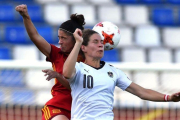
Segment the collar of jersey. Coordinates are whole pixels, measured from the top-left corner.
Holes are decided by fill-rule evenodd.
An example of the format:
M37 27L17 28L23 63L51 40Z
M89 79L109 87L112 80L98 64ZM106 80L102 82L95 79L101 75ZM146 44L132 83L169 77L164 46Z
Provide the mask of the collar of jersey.
M68 52L62 52L60 49L59 53L67 56L71 53Z
M87 64L85 65L87 65L94 68L94 69L99 70L99 69L104 68L102 67L106 64L105 63L104 61L100 61L100 67L98 68L96 68Z

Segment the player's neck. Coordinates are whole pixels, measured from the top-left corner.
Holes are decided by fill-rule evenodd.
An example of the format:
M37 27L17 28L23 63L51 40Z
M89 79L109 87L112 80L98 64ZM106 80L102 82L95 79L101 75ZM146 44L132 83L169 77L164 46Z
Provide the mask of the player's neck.
M85 59L84 63L95 68L99 68L100 66L100 59L96 59L93 58L89 59Z

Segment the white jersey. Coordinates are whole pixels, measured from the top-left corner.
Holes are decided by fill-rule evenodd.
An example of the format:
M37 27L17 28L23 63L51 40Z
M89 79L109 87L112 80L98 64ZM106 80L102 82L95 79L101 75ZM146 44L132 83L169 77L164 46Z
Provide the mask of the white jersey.
M68 80L70 84L72 91L71 93L72 97L71 118L71 120L113 120L114 116L113 111L114 92L115 86L117 86L123 90L124 90L130 85L132 81L130 81L124 73L120 70L106 63L101 61L102 65L103 64L101 68L97 69L81 62L79 63L77 62L75 67L76 69L76 73L74 77Z

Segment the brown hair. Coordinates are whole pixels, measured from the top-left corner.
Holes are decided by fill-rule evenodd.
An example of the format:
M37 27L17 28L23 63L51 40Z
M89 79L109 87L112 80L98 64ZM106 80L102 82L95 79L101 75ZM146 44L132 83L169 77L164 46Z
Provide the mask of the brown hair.
M83 15L82 14L78 15L77 14L73 14L70 16L70 20L68 20L64 22L60 25L59 29L64 31L68 36L71 36L74 41L75 41L74 37L72 33L75 33L73 32L77 29L76 28L82 29L80 30L84 30L84 27L83 27L85 24L85 20Z
M90 38L93 34L99 34L99 33L93 30L89 29L85 29L84 31L83 29L83 41L82 45L87 46L89 42ZM80 49L80 54L82 54L85 59L85 57L83 51Z

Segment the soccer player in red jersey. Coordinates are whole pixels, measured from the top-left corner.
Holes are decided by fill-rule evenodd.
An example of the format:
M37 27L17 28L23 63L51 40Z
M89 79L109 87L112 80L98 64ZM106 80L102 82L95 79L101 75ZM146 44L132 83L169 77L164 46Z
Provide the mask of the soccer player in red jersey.
M48 43L37 31L31 20L31 19L28 13L27 6L23 4L21 5L20 5L15 8L20 14L23 17L24 25L29 36L32 41L36 46L47 58L46 60L52 63L52 66L54 71L50 70L43 70L43 72L47 74L44 75L48 75L47 80L50 80L51 78L55 78L55 84L52 89L51 91L53 98L48 101L42 110L42 120L68 120L70 119L71 105L72 100L71 95L70 87L67 81L63 78L61 74L62 74L63 66L66 59L69 54L74 46L75 42L75 40L73 34L77 27L78 28L82 30L84 29L83 25L85 24L84 17L83 15L79 15L73 14L71 15L71 19L61 24L58 31L58 36L59 40L60 48L57 47ZM80 56L78 60L82 60L83 57ZM57 81L61 81L61 83L59 82Z

